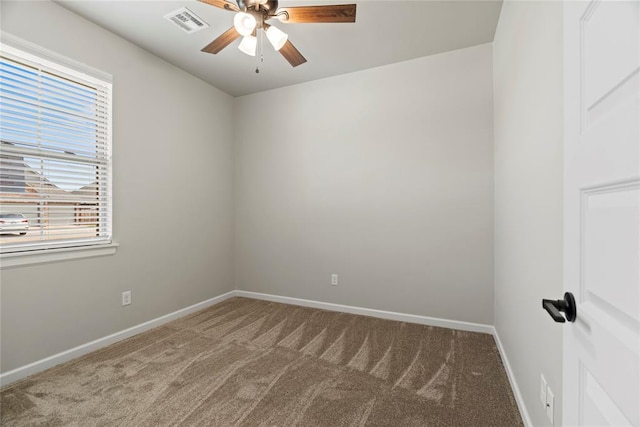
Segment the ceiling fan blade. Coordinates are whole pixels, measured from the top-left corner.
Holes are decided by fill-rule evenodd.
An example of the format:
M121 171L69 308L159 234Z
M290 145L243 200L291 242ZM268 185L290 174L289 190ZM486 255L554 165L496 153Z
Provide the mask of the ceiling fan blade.
M239 9L236 4L230 2L225 0L199 0L199 1L213 6L216 7L228 10L237 12Z
M235 27L231 27L231 28L200 50L203 52L215 54L219 53L223 49L235 40L240 37L240 34L236 31Z
M356 4L348 4L344 5L308 6L278 8L276 15L283 23L348 23L355 22L356 18Z
M307 61L292 43L288 40L284 45L279 51L292 66L295 67L304 63Z

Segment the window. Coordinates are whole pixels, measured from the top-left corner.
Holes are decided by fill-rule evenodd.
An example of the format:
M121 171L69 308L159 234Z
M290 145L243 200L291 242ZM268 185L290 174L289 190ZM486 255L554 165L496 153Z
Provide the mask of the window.
M40 49L41 56L3 43L0 53L0 249L2 254L106 244L111 243L112 233L111 178L111 88L110 78L98 78L85 72L88 68Z

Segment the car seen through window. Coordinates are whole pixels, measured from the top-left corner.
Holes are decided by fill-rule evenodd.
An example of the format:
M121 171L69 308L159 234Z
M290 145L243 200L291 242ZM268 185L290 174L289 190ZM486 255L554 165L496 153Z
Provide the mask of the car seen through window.
M21 236L26 235L29 227L29 221L23 214L19 213L9 213L5 214L0 214L0 234L13 233L17 233L21 235Z

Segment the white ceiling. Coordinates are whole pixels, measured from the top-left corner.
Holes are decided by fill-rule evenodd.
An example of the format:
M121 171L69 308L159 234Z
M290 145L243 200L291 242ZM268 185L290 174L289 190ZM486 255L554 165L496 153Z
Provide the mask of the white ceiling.
M78 1L58 0L57 3L134 43L233 96L238 96L379 66L493 41L502 1L460 1L456 0L436 1L388 1L366 0L347 1L315 0L280 0L280 6L357 3L357 23L321 24L296 24L274 23L289 35L289 39L307 59L307 63L294 68L264 40L264 61L260 66L260 74L255 73L257 59L246 55L238 50L236 41L216 55L200 52L202 48L232 26L233 13L194 0L172 1ZM185 6L211 26L196 33L188 34L165 19L164 15Z

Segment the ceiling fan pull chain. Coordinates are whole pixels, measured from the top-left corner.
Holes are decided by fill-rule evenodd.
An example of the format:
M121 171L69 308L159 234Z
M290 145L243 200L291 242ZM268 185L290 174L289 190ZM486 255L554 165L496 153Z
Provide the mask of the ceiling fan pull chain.
M263 45L264 37L263 32L259 32L255 35L260 39L259 51L259 55L256 55L257 63L255 73L258 74L260 73L259 66L264 60L263 54L264 48L263 50Z

